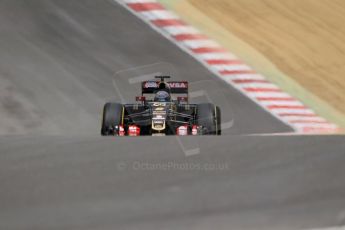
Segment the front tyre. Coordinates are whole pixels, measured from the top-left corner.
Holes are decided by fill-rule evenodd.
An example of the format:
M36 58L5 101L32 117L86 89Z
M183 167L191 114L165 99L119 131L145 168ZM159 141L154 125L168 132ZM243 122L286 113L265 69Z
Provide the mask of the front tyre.
M123 125L124 113L124 108L122 104L118 103L109 103L109 102L104 105L103 111L103 115L101 133L102 136L114 135L115 129L116 126Z
M204 104L199 104L197 107L197 113L196 117L197 121L197 125L202 127L202 135L221 135L221 112L219 107L211 103L202 103Z

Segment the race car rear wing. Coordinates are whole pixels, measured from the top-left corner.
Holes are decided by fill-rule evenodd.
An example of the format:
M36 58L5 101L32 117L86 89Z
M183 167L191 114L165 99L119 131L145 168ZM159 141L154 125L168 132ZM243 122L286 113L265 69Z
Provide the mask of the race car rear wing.
M169 81L171 82L162 82L164 83L166 84L167 88L170 92L172 94L187 94L188 96L188 82L186 81ZM146 81L142 82L142 95L145 94L151 94L156 93L156 91L160 89L160 84L162 84L162 83L161 81L157 81L151 80L153 81Z

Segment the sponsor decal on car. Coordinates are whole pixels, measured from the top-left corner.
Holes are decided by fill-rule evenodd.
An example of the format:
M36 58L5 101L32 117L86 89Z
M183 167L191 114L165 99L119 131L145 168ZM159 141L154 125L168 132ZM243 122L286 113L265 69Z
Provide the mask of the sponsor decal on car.
M187 83L185 82L169 82L168 85L172 88L187 88Z
M145 82L144 87L145 88L157 88L158 87L158 83L154 81L147 81L149 82Z
M186 82L167 82L168 86L171 88L188 88L188 83ZM154 81L148 81L144 83L143 87L146 88L158 88L158 82Z

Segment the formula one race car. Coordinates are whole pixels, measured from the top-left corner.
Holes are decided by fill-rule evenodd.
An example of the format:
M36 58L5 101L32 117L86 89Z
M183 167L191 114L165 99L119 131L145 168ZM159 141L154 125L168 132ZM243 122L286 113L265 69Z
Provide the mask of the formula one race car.
M167 82L164 80L171 77L168 76L157 76L156 80L146 81L142 82L142 95L136 97L136 103L130 104L111 103L111 102L105 104L103 112L103 117L101 133L104 136L131 136L150 135L154 136L177 135L181 136L188 135L221 135L221 113L219 107L211 103L193 104L189 104L188 91L188 82L184 81L173 81ZM151 95L152 99L148 98Z

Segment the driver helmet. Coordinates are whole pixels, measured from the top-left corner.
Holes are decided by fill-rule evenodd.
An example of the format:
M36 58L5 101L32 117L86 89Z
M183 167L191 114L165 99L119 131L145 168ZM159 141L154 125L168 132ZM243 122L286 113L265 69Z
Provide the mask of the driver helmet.
M157 102L169 102L171 99L170 94L168 92L164 91L158 91L155 96L154 101Z

